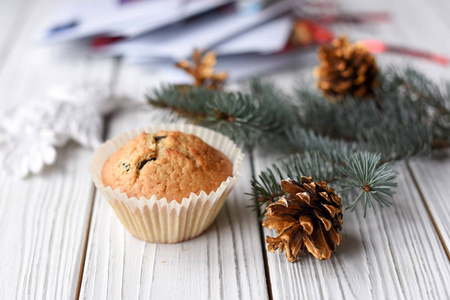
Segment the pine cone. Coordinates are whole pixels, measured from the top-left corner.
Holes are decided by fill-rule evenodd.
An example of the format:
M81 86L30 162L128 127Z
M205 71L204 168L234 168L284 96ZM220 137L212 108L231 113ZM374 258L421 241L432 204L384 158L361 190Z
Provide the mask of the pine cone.
M193 62L191 64L188 60L183 60L177 63L175 66L184 70L189 74L194 77L195 82L194 85L197 86L203 86L209 89L216 89L222 86L225 82L229 73L223 72L214 73L214 67L217 62L216 56L214 52L210 51L203 55L202 51L195 50L192 57Z
M315 75L318 79L318 87L326 95L338 100L343 98L347 95L351 95L358 98L363 98L373 95L375 89L379 84L377 76L378 70L374 56L368 52L362 44L350 44L346 36L342 36L332 41L332 45L323 45L319 47L318 53L319 65L315 70Z
M342 230L343 223L342 218L342 207L341 200L334 192L333 188L328 188L325 182L313 182L311 177L301 177L301 183L289 179L281 181L281 186L288 195L281 198L276 202L268 206L264 221L262 225L270 229L275 229L279 235L275 238L266 236L266 240L269 252L274 252L279 248L281 253L285 249L287 260L294 263L297 259L297 255L300 249L306 248L313 256L320 260L330 258L332 253L340 242L341 237L337 232Z

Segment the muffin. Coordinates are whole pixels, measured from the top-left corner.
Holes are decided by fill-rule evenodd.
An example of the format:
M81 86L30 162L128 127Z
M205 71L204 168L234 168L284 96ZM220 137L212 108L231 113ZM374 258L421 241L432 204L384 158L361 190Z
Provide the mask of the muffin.
M175 200L180 203L184 197L188 198L191 193L198 194L202 191L208 194L218 188L222 182L232 175L232 164L224 154L210 146L194 135L182 133L178 131L160 131L154 134L144 132L129 142L108 158L103 168L101 177L104 184L114 189L118 188L129 197L141 197L149 198L154 195L158 198L166 197L169 202Z
M175 243L191 239L201 234L212 224L229 194L241 175L242 151L228 138L216 132L199 126L184 124L161 124L138 130L133 130L122 134L101 145L95 152L89 168L97 189L102 193L113 209L126 230L139 239L151 242L164 243Z

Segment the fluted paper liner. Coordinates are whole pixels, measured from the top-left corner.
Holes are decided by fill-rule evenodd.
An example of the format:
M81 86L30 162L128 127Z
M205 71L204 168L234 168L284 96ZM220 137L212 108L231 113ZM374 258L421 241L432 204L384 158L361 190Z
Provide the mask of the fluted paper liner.
M96 150L89 169L96 187L101 192L111 205L124 227L136 238L150 242L161 243L175 243L191 239L199 235L209 227L216 217L233 187L241 175L241 166L244 155L240 149L227 137L214 131L198 126L186 124L161 124L123 133L104 143ZM105 187L101 179L101 173L104 164L109 157L125 144L143 132L155 133L160 130L175 131L196 135L211 146L219 150L227 156L233 164L232 175L227 180L222 182L219 188L208 195L203 191L199 194L190 193L189 198L183 198L181 204L174 200L169 202L166 198L159 199L154 195L149 199L143 198L129 197L118 189L112 190L110 186Z

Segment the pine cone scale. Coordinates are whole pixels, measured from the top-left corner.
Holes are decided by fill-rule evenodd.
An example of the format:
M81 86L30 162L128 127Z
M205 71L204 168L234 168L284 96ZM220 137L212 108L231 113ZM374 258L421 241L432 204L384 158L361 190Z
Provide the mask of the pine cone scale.
M279 204L281 205L273 206L269 206L266 211L272 215L277 215L283 218L289 218L293 216L298 215L301 210L300 206L296 203L292 205L286 205L285 207L284 203ZM283 197L277 202L282 201L283 202L287 200Z
M330 199L327 192L325 191L321 192L318 194L324 199L328 201L326 202L330 202Z
M309 235L311 235L314 229L313 225L312 224L311 218L308 216L301 216L299 219L299 221L302 226L304 231Z
M334 245L333 252L335 249L336 245L339 245L340 243L341 237L333 227L332 227L328 233L328 235L330 239L332 242L329 244Z
M273 238L268 236L266 238L266 242L268 245L268 252L274 252L279 249L281 252L286 251L286 256L289 262L295 262L298 253L302 246L303 239L301 236L301 231L299 230L300 224L296 224L289 228L288 228L281 233L277 237ZM300 234L300 237L296 236Z
M294 195L298 193L301 193L305 191L303 188L298 185L295 184L296 182L292 180L291 181L287 180L282 180L281 182L281 186L283 190L287 193Z
M319 230L315 230L312 235L308 236L307 241L306 239L305 244L309 252L315 257L320 260L325 259L329 259L331 256L331 251L329 248L328 244L325 239L323 232L323 231Z
M326 231L329 231L331 228L332 224L330 220L328 219L322 214L317 210L314 210L314 212L316 215L320 220L324 226Z
M281 218L277 219L273 218L274 219L269 222L265 222L264 221L263 226L269 229L274 229L279 233L283 232L286 228L292 227L296 222L296 220L292 221L285 221Z
M357 90L354 92L354 96L358 98L362 97L366 94L367 88L363 86L361 87Z
M321 205L329 212L329 213L332 218L334 218L336 214L340 212L339 208L332 205L324 204Z
M347 68L345 71L344 69L340 75L345 78L349 78L350 77L355 73L353 68Z
M306 192L300 192L302 193L298 193L294 196L298 197L296 199L299 203L301 205L305 205L309 206L311 203L311 199L310 195Z

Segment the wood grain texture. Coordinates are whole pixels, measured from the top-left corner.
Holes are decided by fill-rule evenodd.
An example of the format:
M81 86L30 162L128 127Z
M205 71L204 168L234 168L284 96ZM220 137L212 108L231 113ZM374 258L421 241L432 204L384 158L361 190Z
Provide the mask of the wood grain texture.
M449 166L450 168L450 160L448 156L448 152L441 152L432 157L419 157L412 160L409 164L415 179L421 191L425 202L439 231L442 241L446 246L447 256L448 254L450 259L449 247L450 249L450 222L448 216L450 212L448 205L449 197L445 190L450 178ZM445 16L450 10L450 3L447 1L427 1L421 0L416 2L421 9L419 10L413 10L411 18L427 15L427 25L428 29L423 28L424 33L419 37L426 36L426 40L423 46L435 52L450 56L450 43L448 39L441 39L436 37L450 35L450 21ZM450 80L450 74L447 68L423 68L423 71L437 82L441 79L448 81ZM417 24L412 24L414 32L419 27L424 27Z
M409 164L416 181L422 193L422 195L438 229L442 239L442 241L446 246L447 253L450 257L449 248L450 250L450 212L448 187L450 180L450 163L449 154L447 151L443 157L424 158L424 157L412 160Z
M13 178L7 170L0 170L1 189L0 194L0 271L0 299L71 299L75 298L82 263L93 196L93 185L86 167L93 151L70 144L59 151L56 164L45 168L42 174L31 176L26 179ZM7 14L16 19L7 22L15 28L8 28L8 35L15 35L8 40L7 51L0 59L0 109L14 108L45 95L50 87L93 80L109 82L113 68L112 60L93 60L87 55L67 46L56 46L48 48L33 46L33 41L38 30L48 17L62 2L55 0L40 0L38 1L8 1L9 11L0 11L0 15ZM13 9L13 2L18 5L19 12ZM5 0L0 4L5 7Z
M385 298L402 299L447 299L450 294L446 282L450 274L449 262L426 208L407 169L403 163L397 167L399 174L399 186L398 193L395 197L395 206L364 219L360 209L353 213L345 212L343 238L342 243L331 260L321 262L308 255L303 255L299 264L289 264L283 254L267 253L273 299L381 299ZM448 28L436 17L436 13L419 0L407 5L403 2L379 1L370 3L361 1L339 1L343 9L350 12L367 11L388 11L391 15L391 21L385 24L355 26L347 24L333 26L337 34L347 34L354 40L366 38L376 38L392 44L449 54L447 42L435 37L448 35ZM381 66L387 66L393 63L398 66L412 65L425 72L434 80L448 77L448 71L443 67L431 62L388 54L377 55ZM432 198L437 205L432 213L434 217L441 205L434 199L440 195L443 203L449 198L442 189L426 197L428 204ZM285 74L277 79L286 87L296 77ZM420 170L415 164L413 169L419 178L426 168L431 175L433 168L424 166ZM268 159L263 157L255 160L255 165L263 169ZM418 186L427 186L430 191L436 186L430 182L434 175ZM446 215L444 209L441 213L439 228L445 229L441 223ZM443 173L438 171L442 178L440 182L444 182ZM266 229L265 234L275 235ZM430 34L429 29L435 33Z
M126 232L103 197L97 193L93 213L80 298L85 299L206 299L268 299L265 279L263 259L258 226L255 212L248 208L249 200L245 193L250 190L248 180L251 176L251 170L247 157L244 163L242 179L231 193L217 219L205 233L190 241L171 245L147 243L136 239ZM135 109L116 114L111 121L110 136L114 136L120 132L160 122L159 112L153 113L148 110Z
M402 163L397 166L399 186L398 193L394 199L395 205L391 208L380 211L376 214L371 213L364 219L361 207L352 213L348 211L344 211L344 225L341 244L330 260L319 261L307 253L301 254L297 263L289 263L284 254L267 252L268 263L273 299L426 299L447 299L450 295L450 290L445 280L450 277L450 264L434 229L431 221L406 167ZM265 169L267 165L278 161L278 155L268 155L261 153L255 157L256 174ZM275 236L275 232L264 229L264 235Z
M40 175L25 180L12 178L7 172L1 171L0 178L2 185L0 200L0 234L1 238L0 249L0 299L66 299L73 298L77 287L80 264L82 258L93 189L86 168L86 162L91 155L90 151L82 149L75 145L71 145L62 150L56 165L49 167Z

